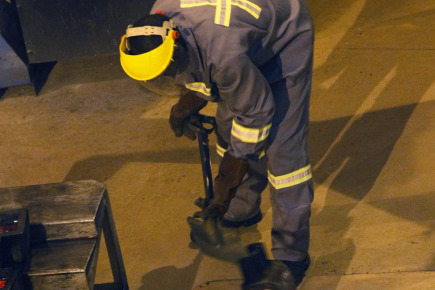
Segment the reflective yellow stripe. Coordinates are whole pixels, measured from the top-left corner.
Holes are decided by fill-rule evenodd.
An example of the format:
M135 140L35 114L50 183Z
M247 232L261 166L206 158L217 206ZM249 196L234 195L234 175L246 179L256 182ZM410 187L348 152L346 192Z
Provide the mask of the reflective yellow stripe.
M226 0L225 10L224 13L225 17L224 22L224 26L229 27L231 15L231 7L232 1L230 0Z
M244 0L232 0L232 5L238 6L240 8L251 14L254 18L258 19L260 15L261 11L261 8L257 5L251 2Z
M223 157L225 153L228 150L222 147L217 144L216 145L216 151L219 156ZM260 154L259 159L263 157L264 155L265 157L265 151L262 151Z
M285 175L280 176L276 176L272 175L268 170L268 177L269 181L274 188L276 189L280 189L290 187L299 184L312 178L311 167L311 165L307 165L307 166L295 171Z
M221 22L220 18L221 14L222 6L222 2L221 0L217 0L216 6L215 17L215 23L217 24L224 25Z
M224 156L224 153L228 150L222 147L217 144L216 145L216 150L218 155L222 157Z
M216 1L207 1L189 0L181 0L180 3L180 8L188 8L202 6L206 5L210 5L214 6L216 5Z
M244 142L249 143L256 143L260 142L264 140L268 137L270 131L271 125L272 124L269 124L263 128L258 129L248 128L242 126L238 124L233 120L231 135L235 137Z
M216 6L215 17L215 23L224 26L229 27L230 23L232 5L236 6L242 9L251 14L254 18L258 19L261 12L261 8L257 5L247 0L210 0L206 1L202 0L180 0L180 8L186 8L197 7L207 5Z
M206 87L207 86L203 83L199 82L194 82L196 83L185 84L185 87L188 89L199 92L207 96L211 96L211 89Z

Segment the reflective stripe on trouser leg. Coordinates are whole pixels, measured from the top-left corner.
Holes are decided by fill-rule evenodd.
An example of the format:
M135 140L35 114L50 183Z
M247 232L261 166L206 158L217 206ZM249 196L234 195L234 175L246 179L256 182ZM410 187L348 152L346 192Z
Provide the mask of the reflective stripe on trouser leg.
M247 219L256 215L260 211L261 195L262 191L265 189L268 183L267 179L266 158L262 157L258 162L250 164L250 167L230 204L230 206L223 218L233 221L241 221ZM217 124L217 147L219 164L223 155L223 154L228 146L231 136L232 121L234 116L232 112L228 110L224 102L218 103L218 107L216 116Z
M313 195L313 187L307 142L308 132L308 113L311 75L295 84L290 80L277 82L272 87L276 105L276 111L269 140L270 144L266 152L268 159L268 168L269 174L272 211L272 252L275 258L281 260L298 261L303 259L307 256L310 236L309 227L309 220Z

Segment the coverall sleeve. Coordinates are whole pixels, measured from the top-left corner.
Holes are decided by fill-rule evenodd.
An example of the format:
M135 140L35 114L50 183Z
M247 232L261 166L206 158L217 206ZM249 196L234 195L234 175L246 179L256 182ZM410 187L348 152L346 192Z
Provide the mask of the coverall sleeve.
M275 106L271 88L261 72L251 61L247 55L240 55L225 64L225 65L217 68L214 79L219 90L219 94L228 107L229 110L233 112L235 116L232 123L231 140L227 152L237 158L256 161L264 154L265 143L270 131Z

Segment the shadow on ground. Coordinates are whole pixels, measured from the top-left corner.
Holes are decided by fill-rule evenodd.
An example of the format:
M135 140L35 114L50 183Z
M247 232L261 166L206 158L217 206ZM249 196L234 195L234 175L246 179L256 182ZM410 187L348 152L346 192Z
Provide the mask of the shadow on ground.
M92 179L103 182L109 179L123 166L132 162L157 163L172 163L193 164L200 163L199 151L194 149L183 149L181 150L168 150L150 151L136 152L124 154L108 155L98 155L76 162L65 177L63 181L76 181L86 179ZM215 147L210 147L210 151L215 151Z
M143 290L159 290L163 289L168 290L189 290L193 288L193 284L199 267L203 257L202 254L198 253L193 262L193 263L183 268L178 268L174 266L167 266L153 270L144 275L141 280L142 284L138 289Z
M397 142L401 137L410 118L418 105L429 108L434 106L433 100L421 105L421 99L435 81L434 56L432 52L423 48L432 48L434 43L427 39L435 30L426 26L434 10L434 5L427 1L411 7L403 0L390 4L373 0L364 0L355 21L328 56L324 63L315 69L312 96L312 115L330 117L330 121L312 122L310 138L310 148L312 156L313 176L317 185L327 184L329 189L321 211L313 215L311 221L312 225L323 225L327 222L328 236L321 239L326 243L336 244L337 252L315 258L312 268L315 275L344 274L348 269L355 252L355 245L346 236L351 220L350 213L370 191L391 155ZM422 193L412 197L400 197L371 203L376 207L405 219L417 222L427 227L429 232L433 232L434 226L422 218L423 214L430 215L431 207L422 203L420 199L429 199L428 193ZM329 9L325 14L323 1L309 1L319 31L331 25L342 16L354 1L343 1L336 10ZM336 206L338 197L331 190L351 198L352 202L346 201L346 205ZM336 288L340 279L337 275L330 285L324 285L329 289ZM414 168L410 159L406 168L409 173L420 169ZM409 175L400 176L405 183ZM415 215L409 212L410 208L419 213ZM328 116L349 116L338 118Z

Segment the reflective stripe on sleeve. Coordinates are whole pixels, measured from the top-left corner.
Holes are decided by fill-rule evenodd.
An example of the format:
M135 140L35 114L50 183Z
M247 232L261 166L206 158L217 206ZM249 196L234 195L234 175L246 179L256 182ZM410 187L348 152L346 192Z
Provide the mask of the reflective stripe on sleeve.
M228 150L222 147L217 144L216 145L216 150L217 154L223 158L224 154ZM265 151L262 151L259 156L258 158L260 159L261 158L264 156L265 156Z
M211 96L211 89L206 87L207 86L203 83L199 82L197 82L193 83L185 84L185 86L187 89L199 92L207 96Z
M244 142L249 143L258 143L264 140L268 137L270 131L271 125L272 124L269 124L264 127L259 129L247 128L242 126L238 124L233 119L231 134L238 139Z
M261 11L261 8L257 5L249 1L243 0L232 0L232 5L238 6L240 8L251 14L254 18L258 19L260 15Z
M222 157L224 156L224 153L228 150L222 147L217 144L216 145L216 150L218 155Z
M181 8L185 8L196 7L206 5L216 5L216 0L211 0L207 1L201 0L181 0L180 2L180 6Z
M311 168L311 164L307 166L300 169L285 175L277 176L272 175L268 170L268 179L272 186L276 189L280 189L290 187L304 182L312 178Z

